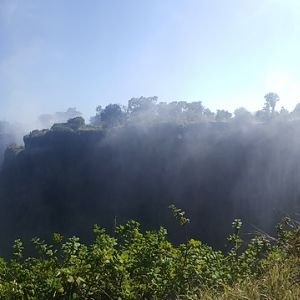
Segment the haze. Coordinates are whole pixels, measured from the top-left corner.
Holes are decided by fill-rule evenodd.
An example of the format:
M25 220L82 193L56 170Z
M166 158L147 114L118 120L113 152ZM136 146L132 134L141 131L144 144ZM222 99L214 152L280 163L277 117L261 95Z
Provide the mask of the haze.
M300 80L298 71L300 46L300 2L295 0L209 1L158 1L61 1L32 1L0 0L0 119L29 123L40 114L64 111L69 107L76 107L87 118L95 113L95 106L113 103L125 104L132 97L157 95L161 101L181 100L200 101L212 109L223 108L232 111L242 105L251 111L260 109L264 101L262 96L271 91L278 93L281 100L278 105L292 110L300 98Z

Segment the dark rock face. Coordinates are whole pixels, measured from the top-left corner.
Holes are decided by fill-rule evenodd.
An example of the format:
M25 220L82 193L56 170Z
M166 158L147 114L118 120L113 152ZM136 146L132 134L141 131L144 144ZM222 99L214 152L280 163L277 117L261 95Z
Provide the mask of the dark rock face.
M0 133L0 166L2 165L4 158L4 154L7 147L14 142L15 139L14 138L11 134L2 133L1 135Z
M104 129L89 127L77 121L78 127L73 128L67 124L56 125L51 130L35 131L24 138L25 148L11 148L7 150L0 180L1 186L0 239L8 245L11 240L20 237L28 240L36 235L46 238L55 230L67 235L77 234L87 241L91 238L91 226L96 223L107 228L112 229L116 222L121 223L132 218L141 222L145 229L157 228L161 224L167 226L172 240L179 242L184 238L184 234L171 216L167 208L172 203L185 210L192 221L188 228L189 236L199 238L220 248L225 242L225 237L230 231L232 220L237 217L242 218L250 229L251 224L268 231L277 220L282 211L291 212L299 205L300 189L300 146L299 139L300 127L297 122L266 124L249 124L245 126L237 126L233 123L206 123L183 125L167 123L145 126L128 125L116 128ZM2 252L8 251L3 247Z

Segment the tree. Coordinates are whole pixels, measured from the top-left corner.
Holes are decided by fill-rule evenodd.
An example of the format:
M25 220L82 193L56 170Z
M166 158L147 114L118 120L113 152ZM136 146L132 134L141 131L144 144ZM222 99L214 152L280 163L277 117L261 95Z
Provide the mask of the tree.
M94 126L99 126L101 123L101 113L103 110L101 105L98 105L96 108L96 115L91 117L90 119L90 123Z
M99 115L101 114L102 110L103 110L101 105L98 105L96 108L96 114Z
M276 117L276 120L279 121L285 121L289 120L290 116L290 114L288 110L282 106L280 112L276 112L276 114L272 117Z
M229 120L232 116L233 115L229 112L225 110L217 110L216 117L215 116L216 121L225 121Z
M183 113L187 111L187 107L188 103L185 101L173 101L169 103L168 102L166 109L167 107L167 113L168 111L167 117L165 121L171 122L169 121L178 122L182 122L183 120Z
M270 114L269 110L265 107L262 109L257 111L255 115L256 119L259 121L260 121L264 122L269 120L270 118Z
M259 121L263 121L264 122L270 120L273 116L274 118L275 107L278 100L279 102L279 96L275 93L270 92L264 96L265 100L265 102L264 107L260 110L256 112L256 117Z
M204 106L203 106L201 101L197 101L195 102L187 103L186 108L187 121L197 121L201 120L204 110Z
M237 121L243 121L247 122L251 120L253 118L251 113L246 109L243 107L241 107L239 108L234 111L234 116L235 114L234 119Z
M128 102L127 112L130 119L130 121L141 123L150 123L154 121L157 117L157 107L156 103L158 99L156 96L152 97L143 97L143 96L139 98L131 98Z
M72 108L68 108L65 112L57 112L54 114L43 114L38 117L39 126L43 128L50 128L53 124L58 123L64 123L71 119L82 116L81 112L77 111L75 107L70 107Z
M134 113L143 111L147 111L154 108L156 103L157 103L158 97L155 96L151 97L143 97L143 96L139 98L131 98L128 102L128 113Z
M209 108L205 108L203 111L203 115L206 120L209 121L213 121L215 117L215 113L210 110Z
M77 130L81 127L85 125L85 120L81 117L74 117L76 118L69 119L67 122L67 126L71 127L73 130Z
M266 101L265 104L265 109L269 111L270 111L271 108L271 113L273 116L275 109L276 103L280 100L279 96L275 93L269 92L271 93L266 94L264 97Z
M106 106L104 110L102 110L100 114L101 122L109 126L114 126L119 124L123 122L125 118L125 114L120 105L116 104L110 104Z
M77 111L75 107L71 107L66 110L66 112L56 112L54 116L54 122L57 123L62 123L68 121L68 120L73 118L80 117L82 116L81 112Z

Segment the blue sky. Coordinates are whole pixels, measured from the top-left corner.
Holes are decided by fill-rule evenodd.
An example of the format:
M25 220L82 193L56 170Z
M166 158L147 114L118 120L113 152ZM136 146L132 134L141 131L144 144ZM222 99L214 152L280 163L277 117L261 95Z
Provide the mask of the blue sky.
M85 117L92 116L98 104L105 105L111 102L125 104L132 97L157 95L161 101L187 100L194 101L202 100L205 106L212 109L223 108L233 111L237 107L243 106L252 111L260 109L263 105L263 96L270 91L277 92L282 100L277 104L291 110L300 100L300 0L117 0L25 0L0 0L0 119L23 119L28 122L41 113L51 113L73 107L83 112Z

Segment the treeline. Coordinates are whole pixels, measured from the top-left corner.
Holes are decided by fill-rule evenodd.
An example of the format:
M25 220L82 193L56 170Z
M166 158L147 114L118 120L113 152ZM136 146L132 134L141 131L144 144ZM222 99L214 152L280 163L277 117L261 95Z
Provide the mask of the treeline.
M52 113L54 114L43 114L38 117L37 124L36 124L39 128L43 128L45 129L50 128L53 124L58 123L62 123L66 122L70 119L82 116L81 112L77 111L76 107L71 107L66 110L67 111Z
M91 125L100 126L98 125L114 126L122 124L126 122L155 123L160 122L192 123L199 122L214 122L237 121L252 122L250 121L264 122L272 120L277 120L282 121L300 119L300 105L299 103L291 113L283 107L279 111L275 111L276 104L279 100L279 96L275 93L269 93L265 95L265 103L262 109L252 113L243 107L238 108L232 113L223 109L219 109L214 112L204 106L201 101L193 102L180 101L166 102L159 102L157 97L143 97L130 99L127 106L116 104L110 104L103 108L99 105L96 109L96 115L90 118Z

